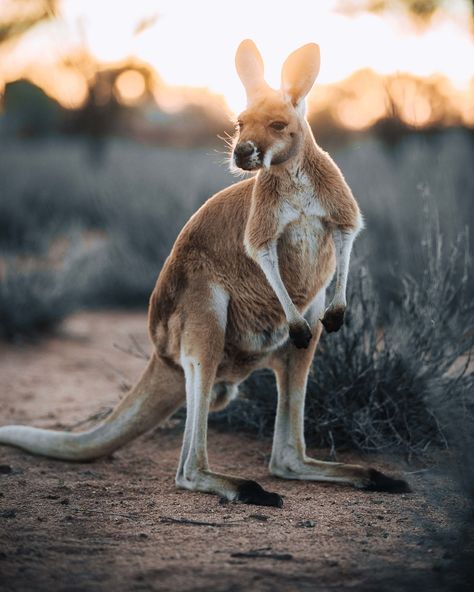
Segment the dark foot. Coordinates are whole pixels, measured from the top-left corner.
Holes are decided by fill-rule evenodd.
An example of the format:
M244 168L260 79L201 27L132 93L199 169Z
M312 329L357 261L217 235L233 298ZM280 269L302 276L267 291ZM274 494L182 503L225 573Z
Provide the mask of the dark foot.
M407 482L403 480L392 478L374 469L369 469L369 481L361 488L367 491L376 491L392 493L409 493L411 490Z
M308 347L312 337L312 333L310 327L305 321L304 323L290 325L289 330L289 335L291 340L296 347L300 349L302 348L306 349Z
M332 309L331 308L327 309L323 318L321 321L325 329L328 333L337 332L342 326L344 322L345 307L339 307Z
M242 483L238 488L237 500L247 504L265 506L271 506L281 508L283 507L283 500L281 496L276 493L267 492L255 481L248 480Z

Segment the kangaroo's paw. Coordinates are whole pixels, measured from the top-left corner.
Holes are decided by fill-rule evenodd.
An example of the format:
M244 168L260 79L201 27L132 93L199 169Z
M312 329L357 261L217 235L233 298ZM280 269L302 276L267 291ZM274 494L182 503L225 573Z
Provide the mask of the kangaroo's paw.
M306 349L308 347L312 337L312 333L310 328L307 322L303 319L300 321L290 324L289 329L289 335L292 342L297 348L302 348Z
M328 308L325 313L323 318L321 321L325 329L329 333L336 332L340 329L344 322L345 307L340 306L333 308Z

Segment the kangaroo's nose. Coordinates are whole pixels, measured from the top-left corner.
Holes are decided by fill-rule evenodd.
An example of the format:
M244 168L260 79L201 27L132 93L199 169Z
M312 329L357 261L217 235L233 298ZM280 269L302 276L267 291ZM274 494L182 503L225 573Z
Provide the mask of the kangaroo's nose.
M235 151L236 156L243 158L250 156L254 151L255 149L254 143L248 141L246 142L242 142L238 144L235 148L234 153Z

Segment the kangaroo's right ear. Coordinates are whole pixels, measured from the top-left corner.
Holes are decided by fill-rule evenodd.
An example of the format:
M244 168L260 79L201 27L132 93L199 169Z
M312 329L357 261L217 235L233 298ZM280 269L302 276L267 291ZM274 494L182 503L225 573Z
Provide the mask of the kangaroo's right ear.
M320 64L320 53L319 46L314 43L309 43L293 52L287 59L284 64L282 70L282 91L291 99L292 103L296 106L304 99L311 89L319 72Z
M237 72L246 90L248 101L266 85L264 78L264 66L262 57L255 44L252 40L246 39L240 43L236 53L235 61Z

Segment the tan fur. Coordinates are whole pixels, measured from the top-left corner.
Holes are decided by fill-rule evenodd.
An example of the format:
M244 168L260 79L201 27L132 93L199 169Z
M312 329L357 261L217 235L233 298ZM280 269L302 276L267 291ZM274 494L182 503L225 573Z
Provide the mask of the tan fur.
M328 330L338 330L343 314L349 257L352 243L362 224L358 206L338 167L316 143L303 114L304 102L319 69L319 49L312 43L291 54L283 68L281 92L271 90L263 79L263 62L253 42L244 41L237 52L237 69L247 91L248 107L239 117L239 129L235 139L234 157L239 167L258 171L254 177L226 188L211 198L186 223L164 265L150 299L149 330L154 349L153 358L141 382L108 420L86 436L11 426L0 429L0 442L17 445L33 452L75 460L105 454L159 422L181 405L186 394L187 418L176 482L180 487L217 493L229 499L271 505L282 505L280 496L263 491L255 482L210 472L207 456L207 416L210 408L221 408L236 396L238 386L255 368L270 367L276 372L279 398L271 465L273 474L286 478L341 481L361 487L370 484L370 471L362 467L320 462L306 457L303 430L306 381L323 323ZM325 291L337 269L336 297L325 312ZM42 444L35 442L35 433Z

